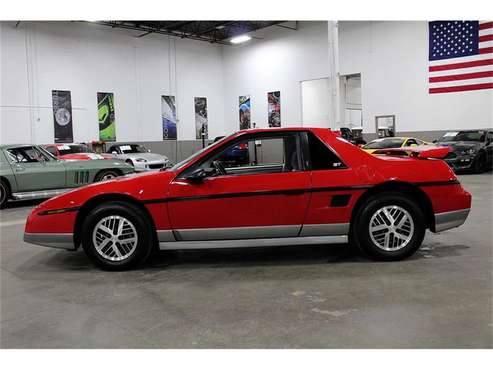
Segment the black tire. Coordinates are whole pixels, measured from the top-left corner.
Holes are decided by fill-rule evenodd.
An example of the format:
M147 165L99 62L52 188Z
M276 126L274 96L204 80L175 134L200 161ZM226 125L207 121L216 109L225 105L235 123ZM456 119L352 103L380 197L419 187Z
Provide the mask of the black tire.
M101 170L95 177L94 183L95 182L97 182L110 180L119 176L121 174L114 170Z
M104 270L121 271L136 268L145 262L153 249L153 244L155 231L153 230L152 223L148 218L147 214L138 207L128 203L119 201L113 201L98 206L91 211L86 217L81 229L82 246L85 252L92 262ZM119 218L119 222L123 219L134 228L137 238L136 242L131 246L122 246L119 242L126 240L115 236L115 229L118 229L119 223L112 227L113 235L106 238L108 243L102 242L98 245L101 247L99 253L96 243L101 240L96 237L102 233L95 232L95 229L111 217L115 218ZM108 240L112 237L117 238L115 242ZM119 250L120 256L115 253L115 248ZM131 229L130 234L134 231ZM128 256L124 255L128 252Z
M478 174L485 172L487 163L485 153L481 152L482 153L479 153L475 160L474 165L474 172Z
M10 197L10 187L8 183L5 180L1 179L0 180L0 209L3 209L7 203Z
M372 196L360 209L354 221L355 223L352 228L352 239L363 252L370 257L377 260L388 261L393 261L405 259L415 253L421 245L425 234L425 218L423 213L419 206L410 197L398 192L383 192ZM403 225L404 228L395 227L394 229L389 228L379 231L374 232L373 237L370 231L370 222L373 220L376 224L380 221L385 221L386 226L381 225L385 228L389 223L383 219L376 215L379 211L388 206L394 207L393 211L398 215L407 213L412 222ZM409 240L405 242L399 239L395 239L396 232L391 232L395 229L400 234L404 234L408 233ZM386 238L381 236L388 233L389 235L389 248L385 249ZM396 247L392 248L392 242L395 242ZM403 220L398 216L396 221ZM384 245L378 245L379 240ZM404 246L398 246L399 242Z

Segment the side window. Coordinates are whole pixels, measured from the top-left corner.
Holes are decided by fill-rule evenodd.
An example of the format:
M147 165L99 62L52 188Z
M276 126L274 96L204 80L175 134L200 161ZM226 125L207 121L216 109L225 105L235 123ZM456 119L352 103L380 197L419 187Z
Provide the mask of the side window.
M108 153L112 153L114 152L118 153L117 147L115 146L111 146L107 151Z
M44 155L33 147L23 147L21 148L17 148L9 149L8 152L11 158L17 163L34 163L39 162L46 158Z
M227 175L240 175L266 173L277 173L298 171L301 170L301 154L299 150L299 135L286 135L278 137L260 137L256 139L252 138L243 140L230 145L202 163L198 166L204 169L222 166ZM192 172L198 168L194 166L188 171L182 175Z
M311 132L307 132L308 138L308 143L310 156L311 166L312 170L324 170L346 168L344 164L334 152L330 149L318 138Z
M415 141L417 140L412 139L408 139L406 143L406 146L411 146L419 144Z

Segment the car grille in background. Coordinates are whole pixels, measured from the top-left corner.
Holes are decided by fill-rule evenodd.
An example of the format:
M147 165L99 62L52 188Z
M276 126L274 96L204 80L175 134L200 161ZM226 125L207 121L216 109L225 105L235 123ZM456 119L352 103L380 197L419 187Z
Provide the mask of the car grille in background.
M150 164L148 165L149 169L160 169L164 167L164 164Z
M89 181L89 171L76 171L74 175L74 183L77 184L81 184L88 183Z

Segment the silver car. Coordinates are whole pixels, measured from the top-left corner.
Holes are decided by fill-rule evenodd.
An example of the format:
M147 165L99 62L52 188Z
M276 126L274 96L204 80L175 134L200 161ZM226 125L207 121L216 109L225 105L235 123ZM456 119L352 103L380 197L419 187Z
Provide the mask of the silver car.
M171 163L167 157L159 154L151 153L150 150L139 144L116 144L110 146L106 153L113 154L116 158L120 159L133 166L136 172L155 170L170 167Z

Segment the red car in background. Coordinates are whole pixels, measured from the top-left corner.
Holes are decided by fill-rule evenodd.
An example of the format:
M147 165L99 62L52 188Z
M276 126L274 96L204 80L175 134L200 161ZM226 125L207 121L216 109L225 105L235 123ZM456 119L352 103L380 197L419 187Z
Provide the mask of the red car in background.
M42 147L59 159L68 160L84 160L107 159L115 159L111 154L100 154L96 153L89 148L86 144L49 144Z
M104 269L121 270L137 266L145 261L153 250L250 247L342 243L351 242L372 258L389 261L407 258L420 248L426 229L439 232L459 226L465 222L471 206L471 196L461 185L448 165L438 157L446 155L445 151L420 150L414 155L405 157L392 155L372 156L324 128L277 128L244 130L218 141L165 171L130 176L83 187L47 201L36 207L28 217L23 240L30 243L76 251L80 244L91 260ZM231 165L220 160L230 149L243 144L257 148L248 152L250 157L245 166Z

